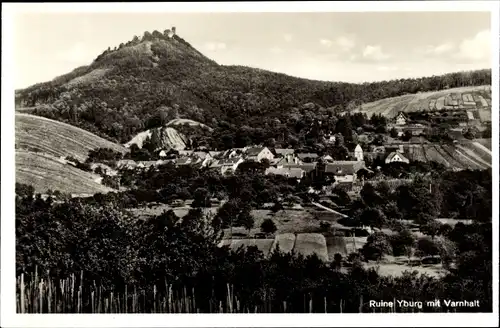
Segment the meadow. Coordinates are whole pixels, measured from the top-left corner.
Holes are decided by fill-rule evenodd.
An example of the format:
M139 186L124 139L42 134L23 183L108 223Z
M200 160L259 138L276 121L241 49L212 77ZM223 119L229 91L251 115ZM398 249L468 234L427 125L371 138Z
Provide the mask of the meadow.
M86 161L89 151L98 148L109 148L123 153L127 150L122 146L104 139L84 130L68 124L37 116L26 114L16 113L15 117L16 149L19 149L48 154L57 158L71 156L82 162Z
M64 164L56 158L45 154L19 150L16 153L16 182L32 185L38 193L44 194L49 190L53 191L57 190L64 193L76 194L95 193L105 193L113 190L113 189L103 185L98 182L100 178L97 174L90 173L79 169L68 164Z

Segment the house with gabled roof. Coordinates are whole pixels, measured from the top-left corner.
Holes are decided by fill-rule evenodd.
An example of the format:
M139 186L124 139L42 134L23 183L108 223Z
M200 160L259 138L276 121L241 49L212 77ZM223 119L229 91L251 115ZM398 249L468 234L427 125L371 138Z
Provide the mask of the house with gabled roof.
M393 151L395 152L391 152L387 157L385 161L386 164L397 162L409 164L409 159L406 158L402 153L398 151Z
M265 172L266 175L271 174L284 176L288 178L294 178L298 180L302 179L305 175L306 173L303 169L299 168L279 168L269 167Z
M236 172L237 168L240 164L244 162L243 158L239 157L235 157L237 158L222 159L214 161L210 166L211 168L215 168L219 170L222 175L231 174L235 172Z
M310 161L316 161L318 158L319 157L318 154L314 153L297 153L296 156L298 158L302 161L305 162L309 160Z
M276 148L275 147L274 152L276 155L276 157L286 157L288 155L293 155L294 153L294 149L289 149L291 148L284 149Z
M271 160L274 158L274 154L266 147L248 147L244 152L247 158L247 160L251 160L257 162L259 162L264 159Z
M133 160L120 160L118 161L117 161L116 165L118 169L126 168L127 169L133 169L137 167L137 162L136 162Z
M325 164L324 169L324 174L327 179L332 179L335 181L333 182L351 183L355 182L357 177L357 172L362 169L366 169L364 161L333 161L335 162Z
M395 118L395 124L398 125L402 126L407 124L408 118L405 113L400 111Z
M176 166L177 165L187 165L191 164L193 160L192 159L191 157L184 156L179 158L175 161Z
M298 158L292 155L287 155L286 157L280 158L276 158L271 161L271 165L276 167L278 168L283 167L289 165L299 165L304 163Z

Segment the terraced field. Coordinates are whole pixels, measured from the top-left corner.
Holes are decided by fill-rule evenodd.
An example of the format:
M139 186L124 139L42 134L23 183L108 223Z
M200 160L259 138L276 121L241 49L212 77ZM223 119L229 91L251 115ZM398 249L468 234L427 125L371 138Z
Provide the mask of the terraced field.
M479 139L471 142L464 142L457 144L414 144L405 146L403 155L411 161L418 161L427 162L431 161L440 163L451 169L487 169L492 167L491 139Z
M124 152L127 150L122 146L104 139L84 130L68 124L29 114L16 113L15 117L16 149L36 152L48 154L58 158L61 157L72 156L81 161L85 160L90 150L98 148L110 148L116 151Z
M481 121L491 121L491 86L476 86L457 88L433 92L428 92L383 99L378 101L367 103L356 109L352 112L362 112L370 116L374 114L381 114L389 118L393 118L400 112L432 111L446 109L478 110Z
M46 193L49 189L54 191L58 190L62 192L74 194L87 194L104 193L114 190L99 183L99 176L76 168L68 164L64 164L54 157L46 154L32 152L20 150L16 152L16 182L32 185L37 193Z

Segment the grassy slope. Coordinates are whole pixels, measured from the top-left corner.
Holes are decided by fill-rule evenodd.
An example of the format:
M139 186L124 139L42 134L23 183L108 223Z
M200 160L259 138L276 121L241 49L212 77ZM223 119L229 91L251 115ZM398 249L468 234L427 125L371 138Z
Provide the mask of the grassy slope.
M112 191L112 189L100 184L95 181L99 176L76 168L68 164L64 164L60 162L55 158L49 155L20 150L16 152L16 182L32 185L37 193L45 193L48 189L61 191L67 193L74 193L78 194L87 193L91 194L100 192L102 193Z
M491 86L475 86L471 87L454 88L446 90L406 95L384 99L364 104L359 108L352 111L355 112L363 112L370 116L374 114L382 114L387 117L394 117L400 111L408 112L438 110L442 109L446 104L445 98L454 94L460 95L460 99L462 99L462 104L460 108L466 108L463 104L464 98L466 101L469 94L474 98L475 104L468 108L477 109L483 112L491 112ZM489 115L483 115L486 117Z
M16 113L16 145L17 149L22 149L45 153L57 157L65 157L69 155L74 157L81 161L85 160L88 154L89 150L97 148L109 148L122 152L126 151L124 147L104 139L86 131L68 124L33 115Z

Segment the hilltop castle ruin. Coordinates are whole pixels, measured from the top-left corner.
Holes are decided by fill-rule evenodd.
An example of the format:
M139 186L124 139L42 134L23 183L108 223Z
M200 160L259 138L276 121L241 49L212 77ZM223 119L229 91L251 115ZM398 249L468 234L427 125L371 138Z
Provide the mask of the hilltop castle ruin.
M164 36L169 37L167 38L172 38L175 34L176 36L176 28L175 26L170 29L166 29L164 32Z

